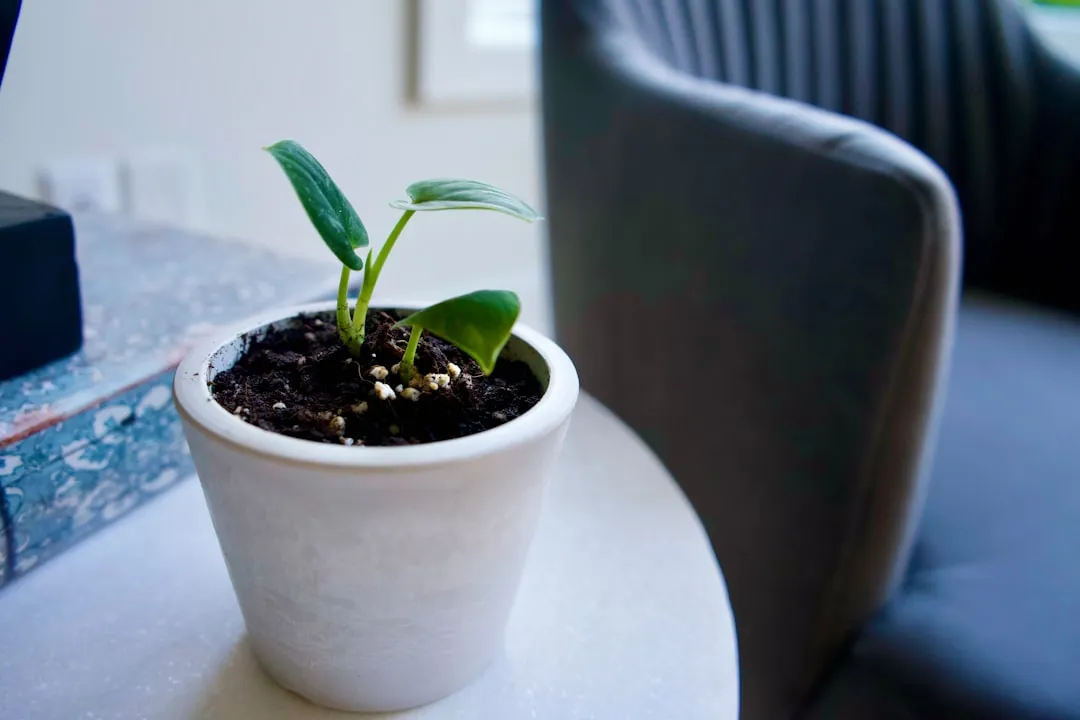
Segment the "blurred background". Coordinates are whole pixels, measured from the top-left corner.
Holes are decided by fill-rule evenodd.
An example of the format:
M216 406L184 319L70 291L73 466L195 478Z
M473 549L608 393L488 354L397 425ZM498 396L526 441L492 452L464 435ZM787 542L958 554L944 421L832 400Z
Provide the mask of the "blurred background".
M542 206L536 67L537 14L530 0L326 0L313 5L287 0L193 0L178 4L124 0L96 3L67 1L26 2L19 21L0 104L0 189L52 202L70 211L100 210L258 244L281 253L331 262L280 174L259 148L284 137L299 140L323 160L378 239L385 236L397 216L386 204L414 180L434 176L463 176L491 182ZM482 286L512 288L522 296L526 322L550 330L542 224L527 226L488 214L445 214L411 225L380 285L385 295L438 297ZM1059 2L1027 3L1052 44L1080 58L1080 22L1060 11Z
M49 201L71 211L102 210L258 244L279 252L332 262L274 162L259 148L282 138L296 138L321 159L355 205L378 246L398 216L388 205L411 181L434 176L460 176L488 181L540 205L538 126L531 53L535 35L532 3L513 0L441 0L437 3L373 0L327 0L309 4L288 0L194 0L178 3L114 0L104 3L65 1L24 2L0 99L0 189ZM381 280L383 295L439 297L484 286L512 288L522 296L526 321L546 328L549 319L543 288L542 224L532 226L485 213L443 213L412 223Z

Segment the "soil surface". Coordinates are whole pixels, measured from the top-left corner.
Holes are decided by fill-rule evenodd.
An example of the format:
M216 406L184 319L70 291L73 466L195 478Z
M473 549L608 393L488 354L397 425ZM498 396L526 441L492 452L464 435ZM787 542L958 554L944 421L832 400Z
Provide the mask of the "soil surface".
M272 331L252 344L232 369L220 372L210 386L216 402L252 425L280 434L324 443L377 446L425 443L471 435L511 421L537 404L544 390L524 362L500 360L491 376L484 376L473 360L449 343L424 332L418 347L416 369L428 378L417 377L412 390L390 369L401 360L410 329L393 327L396 317L376 311L369 312L361 361L352 359L338 335L332 312L301 316L294 328ZM395 390L393 399L380 399L379 391ZM454 364L461 372L451 378ZM389 373L380 381L381 367Z

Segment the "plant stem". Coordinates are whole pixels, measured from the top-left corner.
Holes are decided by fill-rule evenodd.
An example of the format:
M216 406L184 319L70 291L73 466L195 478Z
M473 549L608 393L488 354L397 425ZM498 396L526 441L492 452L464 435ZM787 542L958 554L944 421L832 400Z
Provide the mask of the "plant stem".
M336 314L336 322L340 338L353 357L360 358L363 336L357 336L353 322L350 317L347 296L351 269L343 264L339 283Z
M375 285L389 254L405 226L415 211L407 210L398 221L388 238L381 248L376 260L365 268L364 280L357 300L352 319L352 325L358 328L358 333L361 343L364 336L367 311Z
M401 379L406 382L411 378L415 371L414 367L415 357L419 342L424 328L415 325L411 327L411 332L405 352L400 362L398 374Z

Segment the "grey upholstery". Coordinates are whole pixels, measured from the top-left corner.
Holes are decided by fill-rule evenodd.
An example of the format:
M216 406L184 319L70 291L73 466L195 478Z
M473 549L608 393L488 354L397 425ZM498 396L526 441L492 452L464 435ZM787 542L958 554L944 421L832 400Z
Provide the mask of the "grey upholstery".
M558 337L578 363L583 385L638 430L667 464L702 517L728 581L739 638L742 702L748 717L777 717L792 710L848 635L887 597L917 503L935 392L948 344L956 294L959 242L955 204L945 177L920 154L870 126L803 106L677 73L638 43L631 29L601 15L584 20L564 2L544 4L544 86L549 225Z
M901 590L861 634L849 658L826 683L814 713L821 719L911 717L1080 718L1080 561L1080 449L1076 440L1080 423L1080 318L1039 311L978 296L967 299L959 320L951 376L926 509L911 565Z
M1048 53L1024 22L1014 0L597 0L575 3L593 19L589 26L605 33L622 32L627 41L676 72L787 97L877 124L925 151L947 173L962 202L968 241L964 259L966 279L980 286L1080 310L1080 294L1067 269L1080 263L1080 246L1057 241L1065 228L1080 236L1080 206L1071 200L1080 192L1073 161L1080 153L1080 135L1074 131L1080 108L1080 75Z
M968 284L1080 310L1080 292L1071 278L1080 263L1076 134L1067 132L1080 102L1078 76L1043 50L1006 0L547 0L543 2L543 107L550 246L557 336L578 364L584 386L629 422L662 457L701 516L728 581L739 638L743 716L772 719L829 708L858 711L861 700L903 714L908 706L883 704L873 687L850 679L881 665L858 662L865 621L910 590L908 553L920 518L956 310L961 238L952 186L936 166L907 144L870 124L808 105L813 103L877 123L922 146L955 177L966 222L965 268Z

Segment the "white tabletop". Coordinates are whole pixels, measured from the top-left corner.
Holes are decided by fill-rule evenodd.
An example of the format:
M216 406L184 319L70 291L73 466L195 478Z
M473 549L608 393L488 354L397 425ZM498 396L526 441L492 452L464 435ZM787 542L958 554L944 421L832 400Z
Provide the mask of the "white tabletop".
M674 481L641 442L597 402L582 397L550 492L508 631L506 654L477 682L445 700L391 717L437 719L606 718L737 718L738 686L734 628L725 586L701 526ZM350 716L317 708L277 686L260 671L246 642L244 628L197 480L191 479L0 592L0 718L7 720L142 720L187 719L242 720L342 718Z

